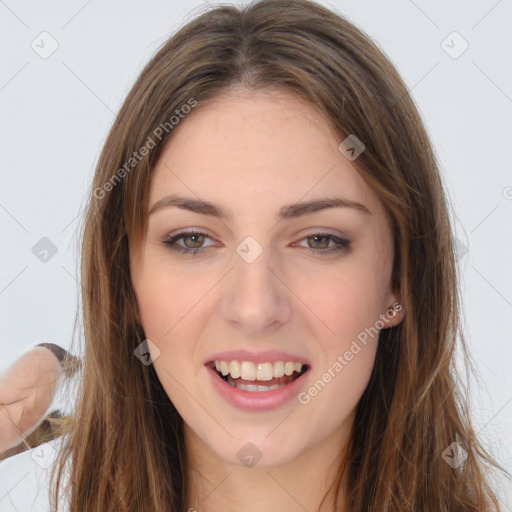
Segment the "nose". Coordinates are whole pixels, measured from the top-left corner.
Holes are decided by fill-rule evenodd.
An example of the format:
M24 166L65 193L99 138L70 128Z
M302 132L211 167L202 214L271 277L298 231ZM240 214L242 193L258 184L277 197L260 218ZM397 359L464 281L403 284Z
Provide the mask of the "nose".
M291 297L292 293L286 285L284 277L270 265L270 256L264 250L255 260L250 263L240 257L234 258L234 266L225 282L221 309L221 313L225 321L231 324L235 324L249 333L260 333L273 330L288 321L291 315Z

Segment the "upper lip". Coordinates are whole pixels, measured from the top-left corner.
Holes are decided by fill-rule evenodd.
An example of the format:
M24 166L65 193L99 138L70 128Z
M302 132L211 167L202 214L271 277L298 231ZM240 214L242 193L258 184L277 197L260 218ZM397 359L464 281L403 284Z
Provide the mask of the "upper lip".
M205 364L208 364L215 361L231 361L235 360L240 361L250 361L256 364L260 363L280 361L287 362L299 362L305 365L311 366L310 361L301 356L281 351L273 350L268 350L260 352L252 352L241 349L240 350L219 352L213 355L207 360Z

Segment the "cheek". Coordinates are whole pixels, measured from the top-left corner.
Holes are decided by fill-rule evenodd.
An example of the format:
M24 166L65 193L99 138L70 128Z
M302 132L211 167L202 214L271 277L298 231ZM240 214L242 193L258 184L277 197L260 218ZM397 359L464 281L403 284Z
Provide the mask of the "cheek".
M157 264L151 264L145 269L138 282L136 293L142 326L148 338L152 337L164 343L174 337L173 333L177 331L181 325L187 323L187 316L193 315L193 310L204 296L212 285L211 279L198 277L199 274L186 273L171 267Z
M184 266L178 267L160 258L147 256L146 262L152 261L137 276L136 293L142 327L147 338L157 346L159 351L158 357L152 357L155 369L165 389L172 400L179 402L182 391L178 381L188 388L194 385L197 376L195 372L202 370L201 362L197 360L196 350L197 346L196 340L200 338L203 323L198 317L207 294L219 279L213 275L194 271L191 265L188 271Z
M352 339L365 329L374 326L379 317L383 297L386 290L378 270L368 262L364 265L362 260L355 261L341 265L337 268L332 268L320 273L312 280L311 275L305 275L294 285L294 291L307 307L305 310L307 317L318 324L318 339L324 339L330 344L338 347L348 340Z
M183 389L192 390L196 379L193 366L194 345L193 340L198 338L194 330L195 323L188 322L193 316L193 307L198 301L197 296L199 292L197 284L192 284L179 273L171 269L156 265L149 265L140 276L136 292L141 322L145 335L158 349L150 347L151 358L159 380L168 396L180 413L187 408L187 401L191 398Z
M336 410L336 414L330 419L334 422L341 421L357 403L367 385L373 370L379 335L379 317L383 296L386 290L380 275L382 269L371 259L355 259L319 275L313 279L305 276L297 288L297 293L308 307L305 309L310 326L316 326L314 336L317 341L319 350L323 354L312 379L313 386L305 391L304 402L310 400L329 414Z

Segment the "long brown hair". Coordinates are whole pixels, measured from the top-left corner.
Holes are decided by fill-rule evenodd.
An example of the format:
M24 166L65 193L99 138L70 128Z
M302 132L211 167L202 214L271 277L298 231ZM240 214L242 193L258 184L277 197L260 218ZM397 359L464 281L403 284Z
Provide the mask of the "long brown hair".
M129 274L129 242L142 242L147 226L148 187L155 164L174 128L173 116L185 123L187 111L238 85L250 90L281 89L300 95L323 113L342 141L351 133L363 142L366 150L352 163L384 204L393 226L395 255L391 287L399 292L407 315L398 326L381 330L374 369L368 386L358 404L346 465L348 473L347 506L351 512L376 511L500 511L498 501L488 482L488 471L501 467L481 448L472 426L463 389L453 360L457 337L468 367L470 363L461 327L457 269L448 203L435 155L420 116L404 82L383 52L358 28L338 14L307 0L264 0L244 7L220 6L199 14L163 44L140 74L119 111L100 156L90 192L84 227L81 262L85 357L73 424L61 451L61 464L69 457L73 459L71 511L184 511L188 498L187 459L183 437L183 421L161 386L153 367L142 364L133 354L144 338ZM442 454L454 441L468 454L463 466L453 469ZM343 470L340 466L334 496L338 494Z

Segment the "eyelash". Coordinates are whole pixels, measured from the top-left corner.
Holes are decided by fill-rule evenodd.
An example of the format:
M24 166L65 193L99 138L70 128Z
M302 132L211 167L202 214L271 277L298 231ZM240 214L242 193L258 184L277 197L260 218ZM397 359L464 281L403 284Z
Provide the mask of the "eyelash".
M205 247L191 249L182 247L176 244L176 241L191 235L205 235L206 237L211 239L206 233L195 231L185 231L172 236L167 236L162 240L163 244L171 250L184 254L191 255L192 256L204 251ZM314 233L305 237L299 241L309 238L316 237L324 237L335 242L339 245L334 248L321 250L309 248L314 254L325 256L334 253L349 249L351 241L337 237L328 233L318 232L320 233Z

